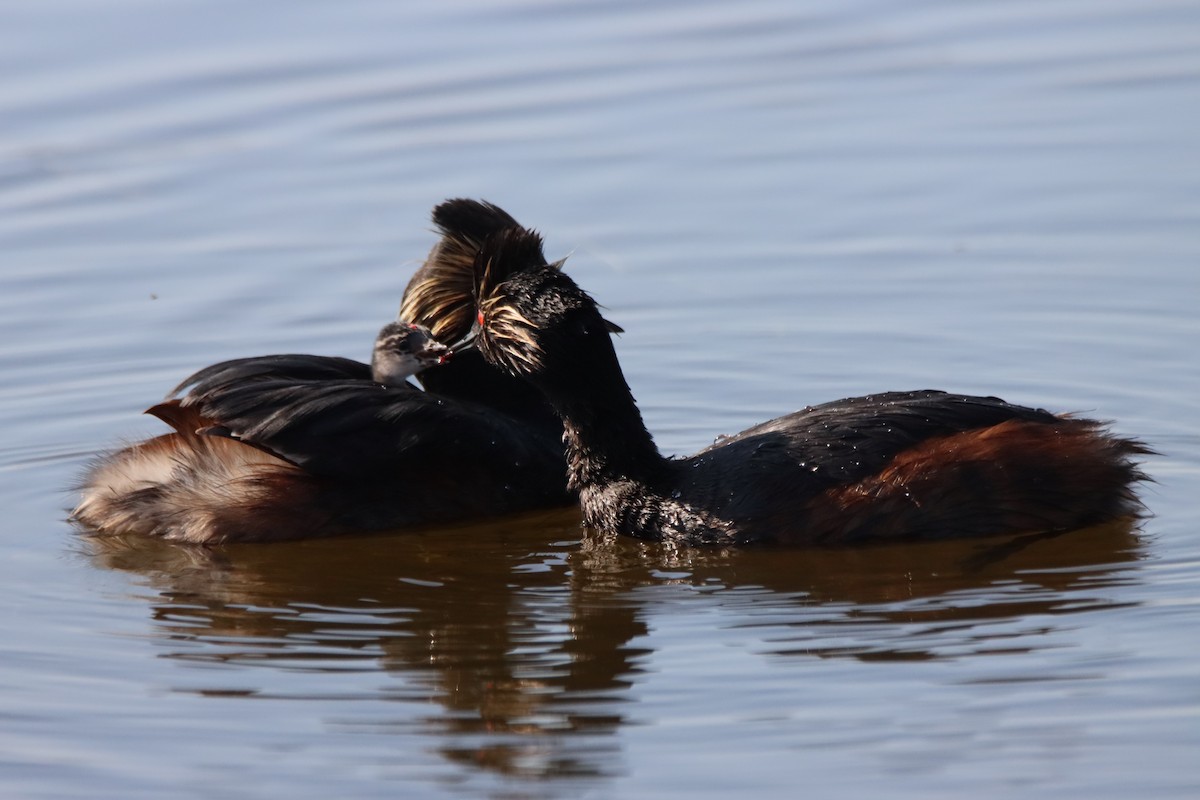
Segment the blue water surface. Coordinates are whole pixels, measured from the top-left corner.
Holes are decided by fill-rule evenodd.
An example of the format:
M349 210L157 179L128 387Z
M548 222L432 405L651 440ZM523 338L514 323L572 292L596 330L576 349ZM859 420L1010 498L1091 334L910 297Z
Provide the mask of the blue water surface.
M0 796L30 798L623 797L860 797L1193 798L1200 789L1200 368L1200 4L1140 2L563 3L477 0L442 4L57 0L0 7L0 508ZM221 359L280 351L366 357L375 331L395 314L406 279L434 241L428 210L451 196L487 197L545 235L548 248L627 331L617 345L628 379L664 453L688 453L750 424L816 402L888 389L945 388L1101 417L1154 446L1146 521L1006 547L976 542L838 552L680 552L586 535L572 511L394 536L208 550L82 537L66 521L72 483L95 452L162 429L139 413L192 370Z

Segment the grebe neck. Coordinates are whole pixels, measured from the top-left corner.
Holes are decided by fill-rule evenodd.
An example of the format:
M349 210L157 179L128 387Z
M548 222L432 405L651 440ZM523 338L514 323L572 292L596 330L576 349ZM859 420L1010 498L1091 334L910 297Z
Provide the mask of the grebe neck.
M652 483L662 472L667 462L660 454L644 422L613 353L609 363L600 368L598 362L590 362L588 372L575 372L571 380L552 385L543 383L542 389L563 422L568 465L568 485L573 491L618 481Z

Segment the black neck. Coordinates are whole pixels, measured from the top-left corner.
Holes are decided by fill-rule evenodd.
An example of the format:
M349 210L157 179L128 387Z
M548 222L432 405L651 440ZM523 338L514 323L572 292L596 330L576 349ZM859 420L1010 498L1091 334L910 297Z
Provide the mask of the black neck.
M587 371L574 371L569 380L543 382L542 388L550 402L562 419L568 459L568 486L574 490L626 479L651 483L666 465L645 425L610 345L611 360L606 364L590 360Z

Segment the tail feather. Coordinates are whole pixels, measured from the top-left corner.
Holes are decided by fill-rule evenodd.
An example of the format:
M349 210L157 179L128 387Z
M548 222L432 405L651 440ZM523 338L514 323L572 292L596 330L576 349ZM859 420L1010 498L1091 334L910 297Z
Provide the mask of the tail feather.
M200 419L192 410L164 404L155 407L155 415L179 426L175 431L124 448L92 465L81 484L82 497L71 517L95 531L107 533L130 532L195 543L212 543L233 538L244 541L302 537L309 528L315 533L320 511L310 505L316 493L309 475L266 452L227 438L203 435L192 426Z
M1051 530L1069 530L1144 514L1146 509L1134 490L1137 483L1151 480L1138 464L1138 457L1156 454L1141 441L1112 435L1103 423L1092 420L1061 417L1047 436L1046 424L1016 420L927 441L897 455L885 470L857 483L834 488L813 499L809 507L809 531L820 531L814 538L826 543L847 543L869 538L937 538Z

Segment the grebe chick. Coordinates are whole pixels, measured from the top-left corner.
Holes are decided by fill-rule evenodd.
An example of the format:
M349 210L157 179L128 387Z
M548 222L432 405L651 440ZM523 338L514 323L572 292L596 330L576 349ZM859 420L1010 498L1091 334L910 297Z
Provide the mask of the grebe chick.
M663 458L646 428L620 368L605 321L592 298L554 265L531 266L541 253L537 233L513 228L486 241L476 262L478 311L475 345L486 360L523 379L542 392L564 421L570 487L579 492L585 524L602 532L695 545L736 545L760 542L834 544L1071 529L1137 514L1141 509L1131 485L1145 478L1134 458L1150 452L1141 442L1111 435L1099 422L1009 404L1001 400L931 391L894 392L827 403L772 420L722 440L691 457Z
M385 386L407 386L408 378L431 366L442 364L450 357L451 349L434 339L429 329L414 323L392 322L382 328L376 339L371 360L371 376L373 381Z

